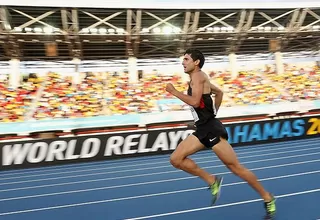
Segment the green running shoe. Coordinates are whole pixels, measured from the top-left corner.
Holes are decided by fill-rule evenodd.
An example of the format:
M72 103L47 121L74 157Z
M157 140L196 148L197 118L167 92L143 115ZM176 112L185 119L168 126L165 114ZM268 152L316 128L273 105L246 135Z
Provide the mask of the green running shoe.
M212 205L216 203L215 202L219 199L221 193L221 189L223 180L223 177L217 176L216 175L216 179L215 181L209 188L211 192L212 196Z
M276 203L275 205L276 200L273 195L271 195L272 199L272 200L268 202L264 202L264 206L268 215L274 215L276 211Z

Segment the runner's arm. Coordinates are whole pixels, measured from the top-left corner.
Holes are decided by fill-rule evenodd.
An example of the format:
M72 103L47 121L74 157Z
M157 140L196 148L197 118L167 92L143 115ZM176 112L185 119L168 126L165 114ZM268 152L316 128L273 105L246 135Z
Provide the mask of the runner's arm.
M200 106L201 96L202 98L204 84L205 80L203 77L194 77L193 81L192 92L192 96L186 95L174 89L171 93L173 95L178 98L182 101L189 105L190 105L196 108Z
M223 97L223 92L222 90L211 83L210 82L211 93L215 94L215 107L217 112L221 105Z

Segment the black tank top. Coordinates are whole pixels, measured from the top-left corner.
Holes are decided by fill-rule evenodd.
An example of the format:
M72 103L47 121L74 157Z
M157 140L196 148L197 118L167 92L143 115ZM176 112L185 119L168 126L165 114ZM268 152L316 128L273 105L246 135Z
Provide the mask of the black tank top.
M199 107L195 108L191 106L190 105L191 112L193 116L196 126L206 123L209 119L217 117L216 116L216 112L211 95L212 94L203 94L201 98ZM187 92L190 97L192 94L192 89L189 83L188 91Z

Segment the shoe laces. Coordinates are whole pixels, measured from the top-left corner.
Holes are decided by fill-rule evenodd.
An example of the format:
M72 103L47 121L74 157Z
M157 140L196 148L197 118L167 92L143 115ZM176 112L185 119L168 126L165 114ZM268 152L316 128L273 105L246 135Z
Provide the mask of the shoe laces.
M271 210L273 208L274 204L274 200L272 200L268 202L265 202L265 205L268 212L273 212L275 211Z

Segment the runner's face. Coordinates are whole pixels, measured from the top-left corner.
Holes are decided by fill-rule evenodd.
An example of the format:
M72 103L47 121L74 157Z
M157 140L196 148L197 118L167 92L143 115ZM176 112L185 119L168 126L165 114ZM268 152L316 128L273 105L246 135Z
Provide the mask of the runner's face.
M190 73L193 71L194 71L195 67L195 63L189 54L185 54L183 60L182 64L184 68L184 72L189 74Z

